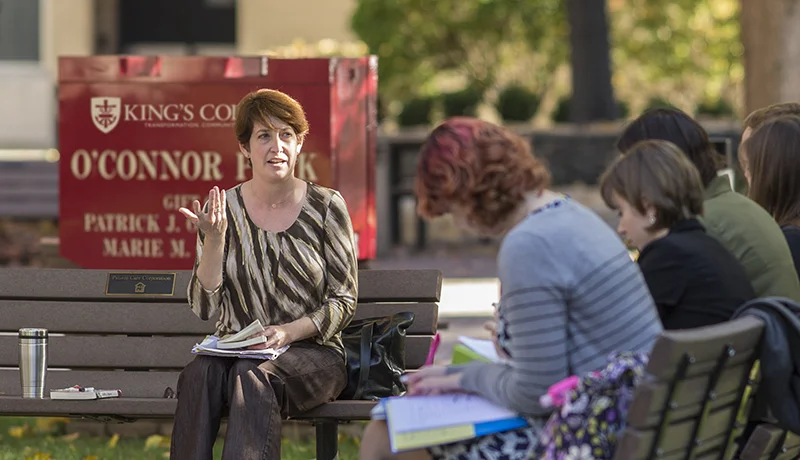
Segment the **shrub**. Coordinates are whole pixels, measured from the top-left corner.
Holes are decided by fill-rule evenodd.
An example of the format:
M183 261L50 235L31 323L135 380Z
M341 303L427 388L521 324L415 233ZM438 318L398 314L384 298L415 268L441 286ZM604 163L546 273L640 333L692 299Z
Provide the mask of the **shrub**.
M382 123L386 115L384 106L383 99L379 94L376 98L376 119L377 123Z
M733 106L726 98L720 98L713 101L707 100L703 101L697 108L697 115L704 115L716 117L729 117L734 115L735 113Z
M423 125L429 125L431 122L433 106L433 99L429 97L417 97L409 100L405 103L397 119L399 125L405 127Z
M621 101L617 101L617 108L616 119L627 119L630 114L630 108L627 102L619 100Z
M504 121L523 122L530 120L535 115L540 103L538 95L524 87L517 85L510 85L502 90L499 94L496 104L496 109Z
M443 109L445 117L462 116L475 116L477 107L483 98L483 92L473 87L468 87L463 90L444 94L442 96Z
M556 108L552 116L553 121L557 123L565 123L570 122L570 114L571 96L563 96L558 100Z
M556 123L566 123L571 121L571 96L563 96L558 102L552 118ZM616 105L616 119L628 118L630 111L629 105L625 101L617 100Z
M664 108L674 108L674 105L668 101L659 97L652 97L648 102L645 109Z

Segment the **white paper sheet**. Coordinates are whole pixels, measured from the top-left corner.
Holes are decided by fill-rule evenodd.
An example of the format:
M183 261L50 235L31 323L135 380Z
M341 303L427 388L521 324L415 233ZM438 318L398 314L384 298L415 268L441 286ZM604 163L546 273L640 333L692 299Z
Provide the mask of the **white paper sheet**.
M479 396L464 394L451 394L447 395L400 397L387 399L387 420L392 431L399 433L414 431L420 431L459 425L483 423L517 418L518 414L505 408L498 406Z
M288 345L279 349L241 350L234 349L230 350L217 349L216 344L219 339L218 337L211 335L205 338L202 343L195 345L191 352L195 354L201 354L215 356L244 358L266 360L272 360L276 358L286 351L289 347Z

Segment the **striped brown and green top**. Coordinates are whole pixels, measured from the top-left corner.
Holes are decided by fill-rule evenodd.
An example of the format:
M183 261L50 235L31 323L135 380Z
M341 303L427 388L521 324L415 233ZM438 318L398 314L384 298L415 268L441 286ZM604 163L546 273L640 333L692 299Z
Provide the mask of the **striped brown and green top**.
M287 230L279 232L264 231L253 223L245 208L240 185L226 191L228 224L223 263L223 284L213 292L203 288L195 274L203 249L203 233L198 231L197 256L188 290L189 303L194 312L204 321L218 315L217 334L223 335L239 331L257 318L263 325L282 325L307 316L313 321L320 334L313 339L323 345L332 347L344 353L339 332L348 325L354 314L357 300L357 262L352 225L345 202L339 192L309 182L303 206L297 219Z

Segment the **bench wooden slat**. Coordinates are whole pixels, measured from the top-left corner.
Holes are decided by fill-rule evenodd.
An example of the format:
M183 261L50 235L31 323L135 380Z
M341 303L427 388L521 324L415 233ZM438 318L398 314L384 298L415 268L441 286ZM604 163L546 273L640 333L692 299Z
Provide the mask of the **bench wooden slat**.
M800 458L800 435L788 432L784 439L784 430L772 424L766 423L758 425L748 439L742 451L740 458L742 460L773 460L772 453L777 449L779 453L774 460L792 460Z
M162 398L167 387L176 391L179 371L123 371L49 370L46 375L45 390L46 396L53 389L70 387L75 385L90 386L100 389L120 389L126 398ZM19 373L18 369L0 369L0 395L9 396L21 396Z
M699 453L718 448L726 439L723 435L729 427L730 419L734 416L734 412L738 410L738 406L734 405L710 414L697 438L702 441L702 445L698 452ZM642 431L631 428L626 430L615 452L615 458L621 458L633 460L647 458L655 435L653 430ZM684 422L671 424L664 434L661 444L665 457L680 452L680 458L684 458L686 446L693 441L691 437L697 419L691 419Z
M13 396L0 396L0 405L3 409L3 414L12 414L16 416L45 416L55 414L61 414L77 416L82 414L99 416L100 415L150 419L171 418L177 406L177 399L153 398L140 398L126 397L119 398L87 401L45 400L25 399ZM322 418L333 418L339 420L368 420L370 411L376 403L372 401L336 401L322 405L303 414L294 414L291 418L302 420Z
M698 418L701 410L701 403L699 403L685 405L676 407L671 413L674 420L684 420L692 418ZM738 403L740 395L738 391L733 391L727 393L719 394L717 398L710 404L711 410L717 410ZM660 413L653 411L644 420L645 422L642 427L635 427L643 430L654 429L660 421Z
M0 325L0 332L15 332L24 327L43 327L54 333L69 333L93 331L99 334L165 334L198 335L213 334L215 329L216 320L202 321L192 312L187 303L139 302L84 302L49 300L0 300L0 309L4 319ZM438 307L433 303L391 303L385 304L359 303L354 320L360 319L387 316L401 312L409 311L415 314L415 320L407 333L434 335L438 324Z
M174 294L170 296L133 295L127 296L106 296L105 289L109 273L121 272L128 273L133 271L96 270L84 269L54 269L24 268L3 268L3 289L0 293L0 299L39 299L72 300L102 299L107 302L118 302L129 301L144 302L148 301L185 303L187 298L186 291L191 273L190 271L146 271L142 273L176 273L176 278Z
M170 297L138 295L122 296L105 296L105 288L109 270L71 269L8 268L3 268L3 290L0 294L0 299L52 299L73 300L102 299L106 301L129 301L186 302L186 290L190 277L190 271L177 271L174 295ZM438 270L360 270L359 275L359 302L439 302L441 293L442 277ZM161 271L146 271L146 273L168 273Z
M297 419L334 418L340 420L368 420L370 417L370 411L376 403L372 401L349 401L343 400L324 404L301 415L291 417Z
M75 368L120 368L181 369L193 359L191 348L203 337L187 336L178 336L170 337L164 336L142 337L118 336L97 336L89 340L86 335L50 336L48 363L48 367ZM433 336L406 336L406 368L415 369L423 365ZM19 361L18 352L19 348L17 336L0 336L0 367L16 367Z
M438 327L438 306L434 303L419 303L359 303L354 320L388 316L403 312L410 312L414 314L414 322L406 333L410 335L434 335Z
M660 420L662 410L668 396L669 386L667 382L659 381L644 381L636 388L637 396L629 408L628 419L630 426L637 428L654 428ZM700 407L706 395L706 389L708 381L708 374L697 376L683 381L671 401L675 406L673 418L681 419L699 414ZM726 399L737 398L739 394L739 388L745 373L750 371L749 360L740 365L724 370L717 386L717 397L712 406L730 403Z
M173 334L201 336L214 333L216 320L203 321L194 314L186 301L180 303L146 302L92 302L48 300L0 300L0 309L3 313L4 319L0 332L16 332L23 327L40 327L48 329L52 333L86 333L90 331L99 334Z
M151 398L112 398L100 400L83 401L65 400L46 400L26 399L16 397L0 396L0 405L4 413L19 416L51 416L55 414L78 416L83 414L100 415L112 415L135 418L172 418L177 405L177 399Z
M399 301L410 302L439 302L441 296L442 276L439 270L420 269L422 270L363 270L359 272L359 302L395 302Z
M760 341L761 334L753 332L763 330L763 325L758 319L751 317L745 317L736 321L732 321L709 327L693 329L665 331L652 350L647 371L657 378L666 379L674 375L684 354L690 352L698 362L713 362L719 358L719 354L726 345L731 345L738 354L754 349Z
M196 336L184 336L168 337L164 336L144 337L116 336L95 336L91 337L75 335L51 336L48 345L48 367L73 368L165 368L177 369L182 368L194 358L191 349L202 337ZM11 336L2 336L0 340L0 366L9 367L18 366L18 338Z

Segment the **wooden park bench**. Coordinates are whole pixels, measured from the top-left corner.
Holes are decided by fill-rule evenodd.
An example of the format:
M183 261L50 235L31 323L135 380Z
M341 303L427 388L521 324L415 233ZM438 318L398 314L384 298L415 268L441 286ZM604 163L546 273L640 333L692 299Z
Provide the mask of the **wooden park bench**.
M174 273L174 289L164 295L152 294L148 286L137 286L135 282L109 282L111 274L116 281L129 274L97 270L16 268L0 270L0 415L31 416L64 416L121 422L128 422L140 419L171 419L178 401L167 396L176 388L179 371L194 358L190 349L206 335L214 332L216 321L202 321L193 314L187 302L188 271ZM439 270L360 270L359 275L359 295L356 319L388 316L400 312L412 312L416 317L406 337L406 368L415 369L423 365L437 327L442 278ZM50 332L48 366L45 390L81 385L104 389L122 389L122 398L91 401L41 400L21 398L17 330L26 327L47 328ZM306 413L292 415L293 419L308 421L316 425L317 458L323 460L336 458L338 451L338 424L344 421L367 420L374 401L338 401L325 404Z
M747 441L740 455L740 460L794 460L800 458L800 435L789 432L771 424L764 423L757 426Z
M679 331L665 331L657 341L651 353L647 368L648 377L637 388L627 416L627 425L615 453L615 460L657 459L661 460L706 459L732 459L737 449L736 440L741 434L747 421L753 394L757 391L759 377L758 366L759 347L763 331L763 323L756 318L744 317L733 321L698 329Z

